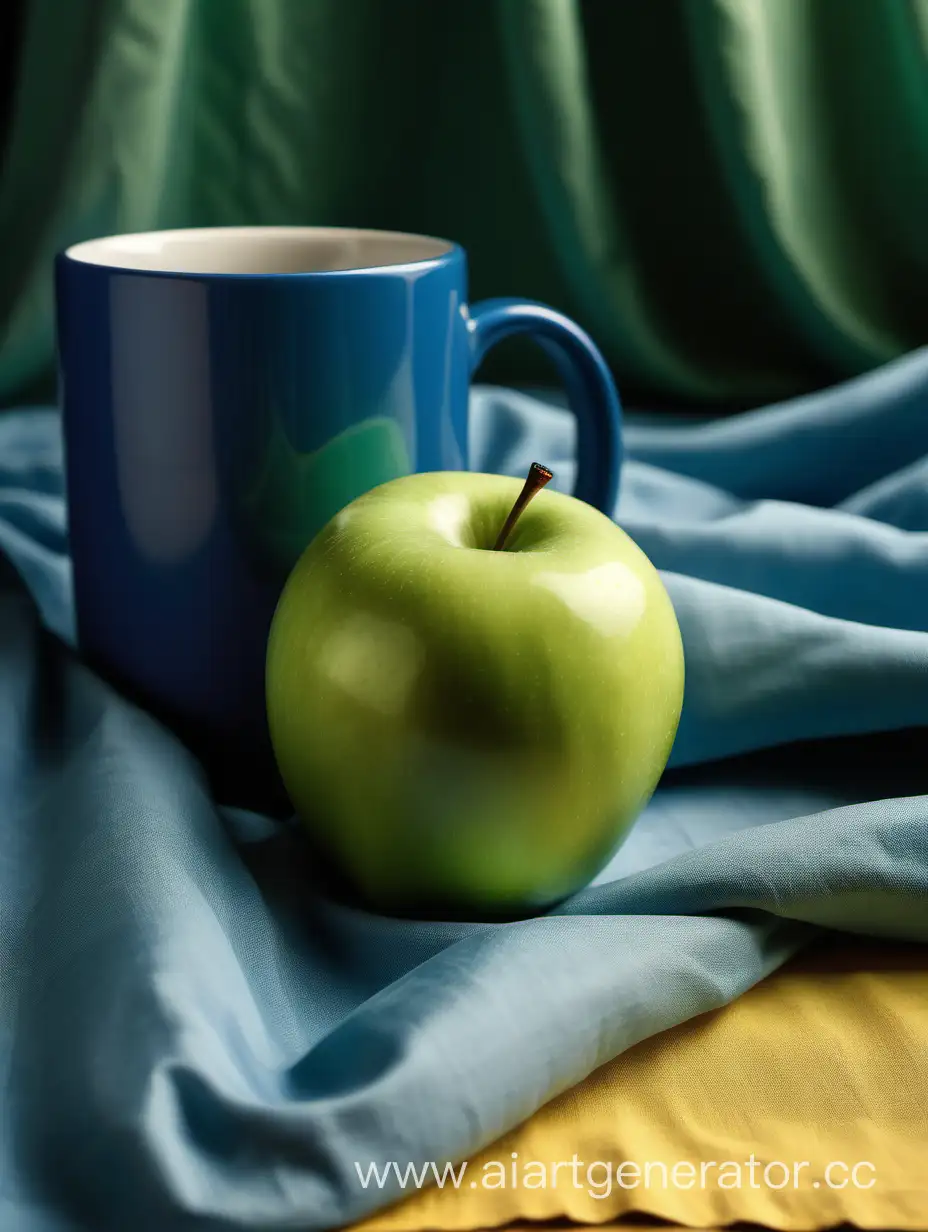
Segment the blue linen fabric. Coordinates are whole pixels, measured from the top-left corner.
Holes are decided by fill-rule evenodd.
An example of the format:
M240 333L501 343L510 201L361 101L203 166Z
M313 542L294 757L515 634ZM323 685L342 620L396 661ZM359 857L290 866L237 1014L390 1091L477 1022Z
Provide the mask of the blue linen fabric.
M388 920L330 899L317 883L296 829L213 803L197 763L168 732L97 679L74 654L58 415L42 409L7 414L0 422L0 544L5 556L0 619L0 1229L23 1232L323 1229L349 1223L399 1194L360 1185L355 1164L462 1159L634 1042L739 996L825 927L928 942L928 782L923 725L928 724L928 350L839 388L722 421L630 416L619 519L663 571L684 633L688 676L684 712L668 775L624 847L590 887L543 918L496 925ZM537 458L552 466L563 489L572 483L572 419L550 400L484 387L474 392L473 445L477 468L520 474Z

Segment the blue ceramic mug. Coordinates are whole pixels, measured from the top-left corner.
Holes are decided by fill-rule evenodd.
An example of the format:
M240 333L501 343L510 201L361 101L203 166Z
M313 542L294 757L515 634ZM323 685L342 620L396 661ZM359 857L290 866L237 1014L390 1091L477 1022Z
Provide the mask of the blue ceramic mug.
M204 761L222 798L264 806L275 777L264 720L264 658L269 624L286 575L316 531L347 502L379 483L409 472L467 468L468 386L489 347L518 332L532 336L556 360L578 422L578 496L610 513L615 505L621 459L620 407L608 368L586 333L558 312L531 302L500 298L468 307L465 252L452 242L401 233L319 228L253 227L171 231L110 237L77 244L58 257L56 272L59 353L77 628L81 652L104 674L174 727Z

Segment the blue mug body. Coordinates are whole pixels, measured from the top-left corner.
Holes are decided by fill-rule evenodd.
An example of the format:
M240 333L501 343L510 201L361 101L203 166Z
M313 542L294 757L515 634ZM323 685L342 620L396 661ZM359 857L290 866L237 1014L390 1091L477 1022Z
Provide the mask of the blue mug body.
M576 494L610 514L615 506L621 461L620 403L607 366L586 333L558 312L527 301L495 300L468 307L465 253L453 242L396 233L320 228L218 228L108 237L74 245L56 263L57 327L78 647L93 666L172 727L203 761L221 801L273 809L281 799L264 717L264 662L269 625L287 573L315 533L344 505L375 485L408 472L467 469L469 380L490 346L513 333L528 333L554 356L579 428Z

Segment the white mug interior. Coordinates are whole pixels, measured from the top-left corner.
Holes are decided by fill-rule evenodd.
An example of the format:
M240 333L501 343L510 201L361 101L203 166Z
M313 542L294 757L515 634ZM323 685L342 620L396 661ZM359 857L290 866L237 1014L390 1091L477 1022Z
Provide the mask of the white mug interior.
M76 261L120 269L167 273L260 275L333 272L403 266L431 262L449 253L455 246L448 241L422 235L374 230L310 227L238 227L185 229L118 235L81 242L68 248L65 255Z

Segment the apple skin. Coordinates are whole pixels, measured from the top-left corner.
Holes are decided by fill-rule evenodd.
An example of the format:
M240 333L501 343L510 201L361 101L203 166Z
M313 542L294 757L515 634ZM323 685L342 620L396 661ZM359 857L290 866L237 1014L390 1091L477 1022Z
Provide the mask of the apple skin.
M475 473L434 472L393 479L351 502L318 533L291 573L272 621L267 658L267 703L270 732L281 775L297 813L355 891L379 910L460 918L508 918L542 911L588 883L622 841L657 785L674 741L683 699L683 648L675 614L657 571L630 538L605 515L573 497L543 490L524 510L503 551L490 550L522 486L521 480Z

